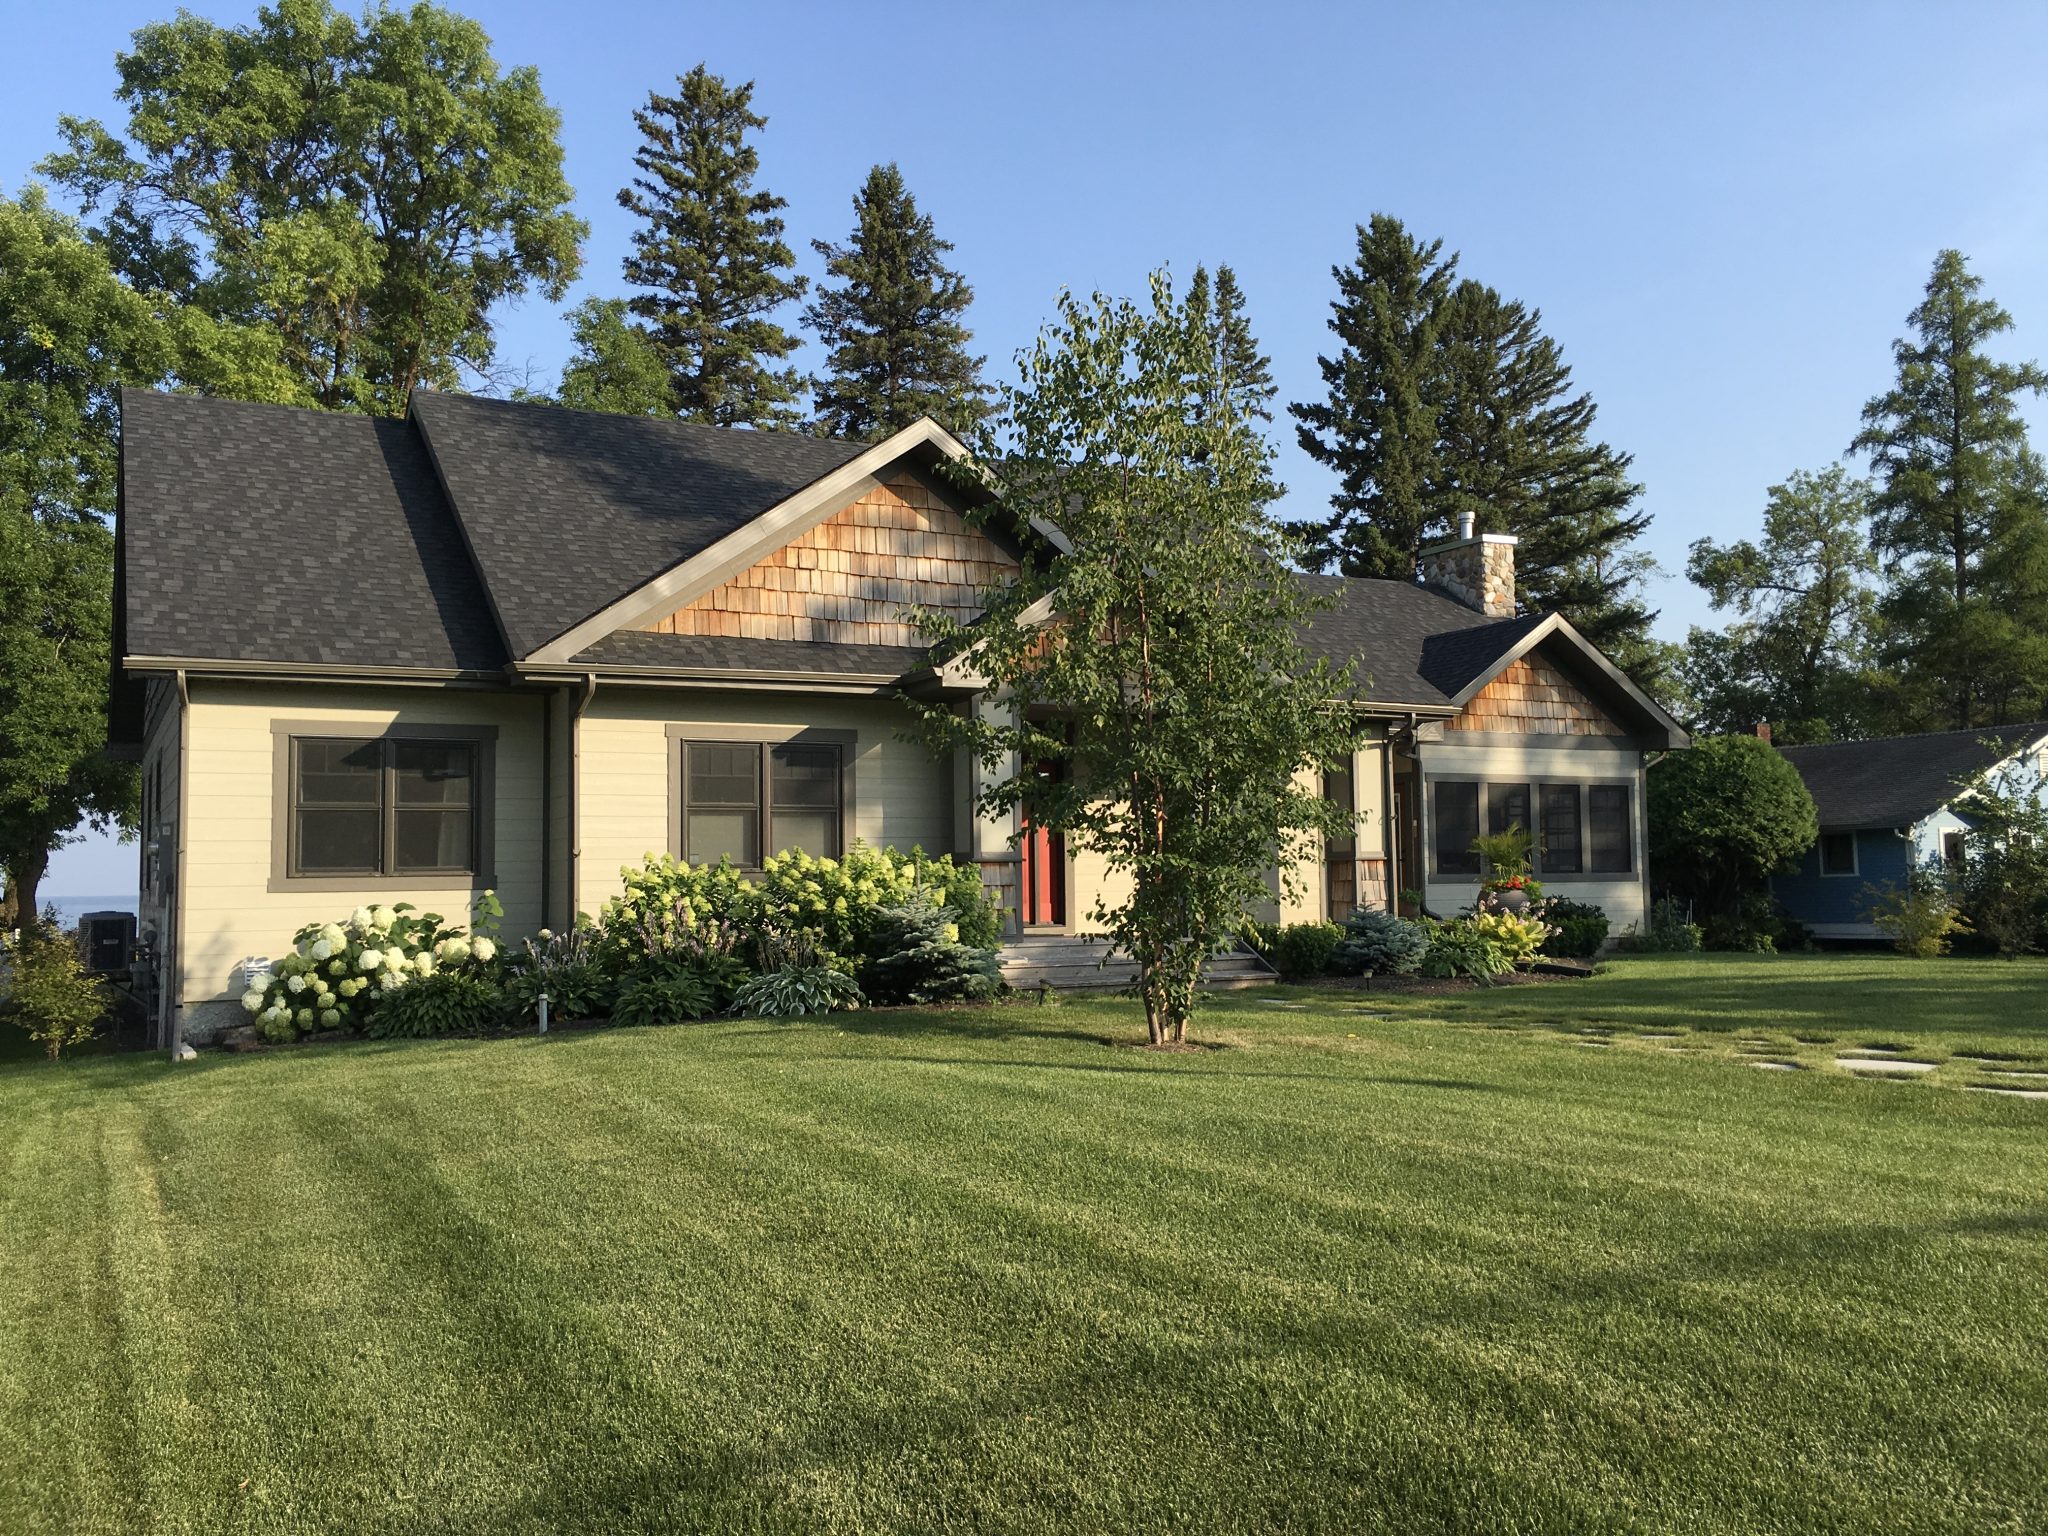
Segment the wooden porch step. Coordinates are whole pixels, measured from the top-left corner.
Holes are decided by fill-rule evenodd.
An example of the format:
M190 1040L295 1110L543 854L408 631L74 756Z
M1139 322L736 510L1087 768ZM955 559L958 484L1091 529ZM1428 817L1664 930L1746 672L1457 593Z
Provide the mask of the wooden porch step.
M1030 990L1046 985L1058 990L1114 990L1130 986L1137 977L1137 965L1126 956L1112 951L1104 939L1067 935L1027 935L999 949L998 957L1003 979L1015 989ZM1215 957L1204 967L1203 987L1225 989L1268 984L1278 979L1276 973L1258 956L1240 948Z

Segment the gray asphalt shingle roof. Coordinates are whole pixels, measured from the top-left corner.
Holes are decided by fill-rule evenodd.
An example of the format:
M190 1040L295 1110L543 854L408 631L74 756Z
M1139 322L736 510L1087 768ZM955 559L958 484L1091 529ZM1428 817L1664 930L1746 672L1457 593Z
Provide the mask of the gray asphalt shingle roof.
M2048 734L2048 721L2001 727L1784 748L1779 750L1797 768L1815 802L1820 824L1824 829L1900 828L1912 825L1956 798L1959 782Z
M572 657L569 665L642 667L660 669L748 672L824 672L900 676L926 665L928 648L668 634L621 630L605 637Z
M231 661L498 671L864 452L867 445L420 392L405 422L134 390L124 394L122 551L125 654ZM1540 619L1491 620L1414 583L1299 575L1302 585L1335 601L1307 625L1308 646L1338 664L1357 661L1370 702L1440 707L1493 664ZM626 633L606 637L575 657L576 664L720 671L910 674L926 664L925 649Z
M730 429L422 391L413 398L413 411L443 476L514 656L520 658L864 452L870 446L787 433Z
M353 666L496 671L507 661L481 587L418 434L405 422L129 389L122 396L122 514L125 650L132 655Z
M1304 642L1313 653L1327 657L1334 666L1355 660L1362 675L1360 697L1375 703L1446 705L1468 684L1488 671L1511 647L1542 620L1541 614L1493 620L1452 599L1411 582L1304 574L1296 578L1303 588L1334 603L1310 617Z

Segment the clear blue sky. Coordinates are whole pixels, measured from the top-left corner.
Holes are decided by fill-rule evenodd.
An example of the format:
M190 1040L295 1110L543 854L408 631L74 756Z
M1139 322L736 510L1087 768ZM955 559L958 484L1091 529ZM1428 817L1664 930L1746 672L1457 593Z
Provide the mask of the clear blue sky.
M1349 259L1354 224L1383 209L1463 253L1465 272L1540 307L1614 444L1634 454L1665 575L1651 590L1672 639L1708 614L1681 574L1689 541L1751 531L1769 483L1842 454L1940 246L1958 245L2018 322L2014 353L2048 357L2048 7L2037 4L1129 5L519 4L472 0L503 65L534 63L563 115L568 171L592 230L580 292L615 293L628 224L612 197L630 171L632 106L697 63L757 84L763 185L788 198L791 241L814 276L809 238L844 239L852 192L872 162L895 159L975 287L977 340L998 367L1041 325L1060 286L1133 294L1154 265L1229 262L1237 268L1286 401L1314 392L1334 263ZM112 116L113 57L135 26L173 13L173 0L93 0L89 5L10 5L0 63L0 186L13 191L52 144L59 112ZM567 346L557 313L532 301L502 317L500 353L551 384ZM118 892L133 884L132 853L93 844L59 855L50 892ZM1330 484L1281 431L1289 514L1315 515ZM220 20L247 20L254 6L201 0L189 8Z

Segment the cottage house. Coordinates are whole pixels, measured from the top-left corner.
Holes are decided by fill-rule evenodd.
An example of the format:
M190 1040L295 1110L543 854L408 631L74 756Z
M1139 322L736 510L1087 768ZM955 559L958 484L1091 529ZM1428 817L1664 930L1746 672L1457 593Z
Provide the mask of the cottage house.
M1901 885L1913 869L1955 862L1962 857L1968 821L1954 809L1967 782L2026 765L2048 768L2048 721L2026 724L1780 749L1801 775L1814 802L1821 832L1796 869L1773 877L1772 892L1786 913L1823 939L1874 939L1880 936L1868 913L1869 889Z
M233 1019L246 963L273 954L301 924L365 903L405 900L454 915L495 887L514 934L596 911L648 852L750 865L789 847L833 855L855 840L946 852L978 864L1017 941L1082 930L1106 874L1090 852L973 811L974 762L934 758L908 738L907 694L991 708L928 658L904 611L912 602L972 616L979 592L1018 569L1019 541L934 470L961 447L929 421L871 445L419 392L400 421L129 390L124 396L116 603L114 744L139 756L143 787L141 919L162 960L160 1029L202 1040ZM1344 917L1358 903L1453 911L1478 893L1477 834L1521 822L1538 834L1537 874L1556 891L1603 905L1620 928L1644 915L1642 775L1647 756L1686 743L1678 726L1561 617L1517 611L1513 540L1469 530L1425 556L1425 583L1301 577L1333 600L1308 641L1363 673L1360 748L1324 788L1357 815L1357 836L1328 845L1292 891L1275 876L1268 918Z

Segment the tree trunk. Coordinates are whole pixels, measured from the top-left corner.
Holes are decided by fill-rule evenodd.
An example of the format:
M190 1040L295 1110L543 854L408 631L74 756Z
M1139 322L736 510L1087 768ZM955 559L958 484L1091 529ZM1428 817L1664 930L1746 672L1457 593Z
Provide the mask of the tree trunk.
M38 896L40 882L47 869L48 849L18 852L5 862L6 898L0 902L0 926L9 931L24 929L32 925L38 914Z

